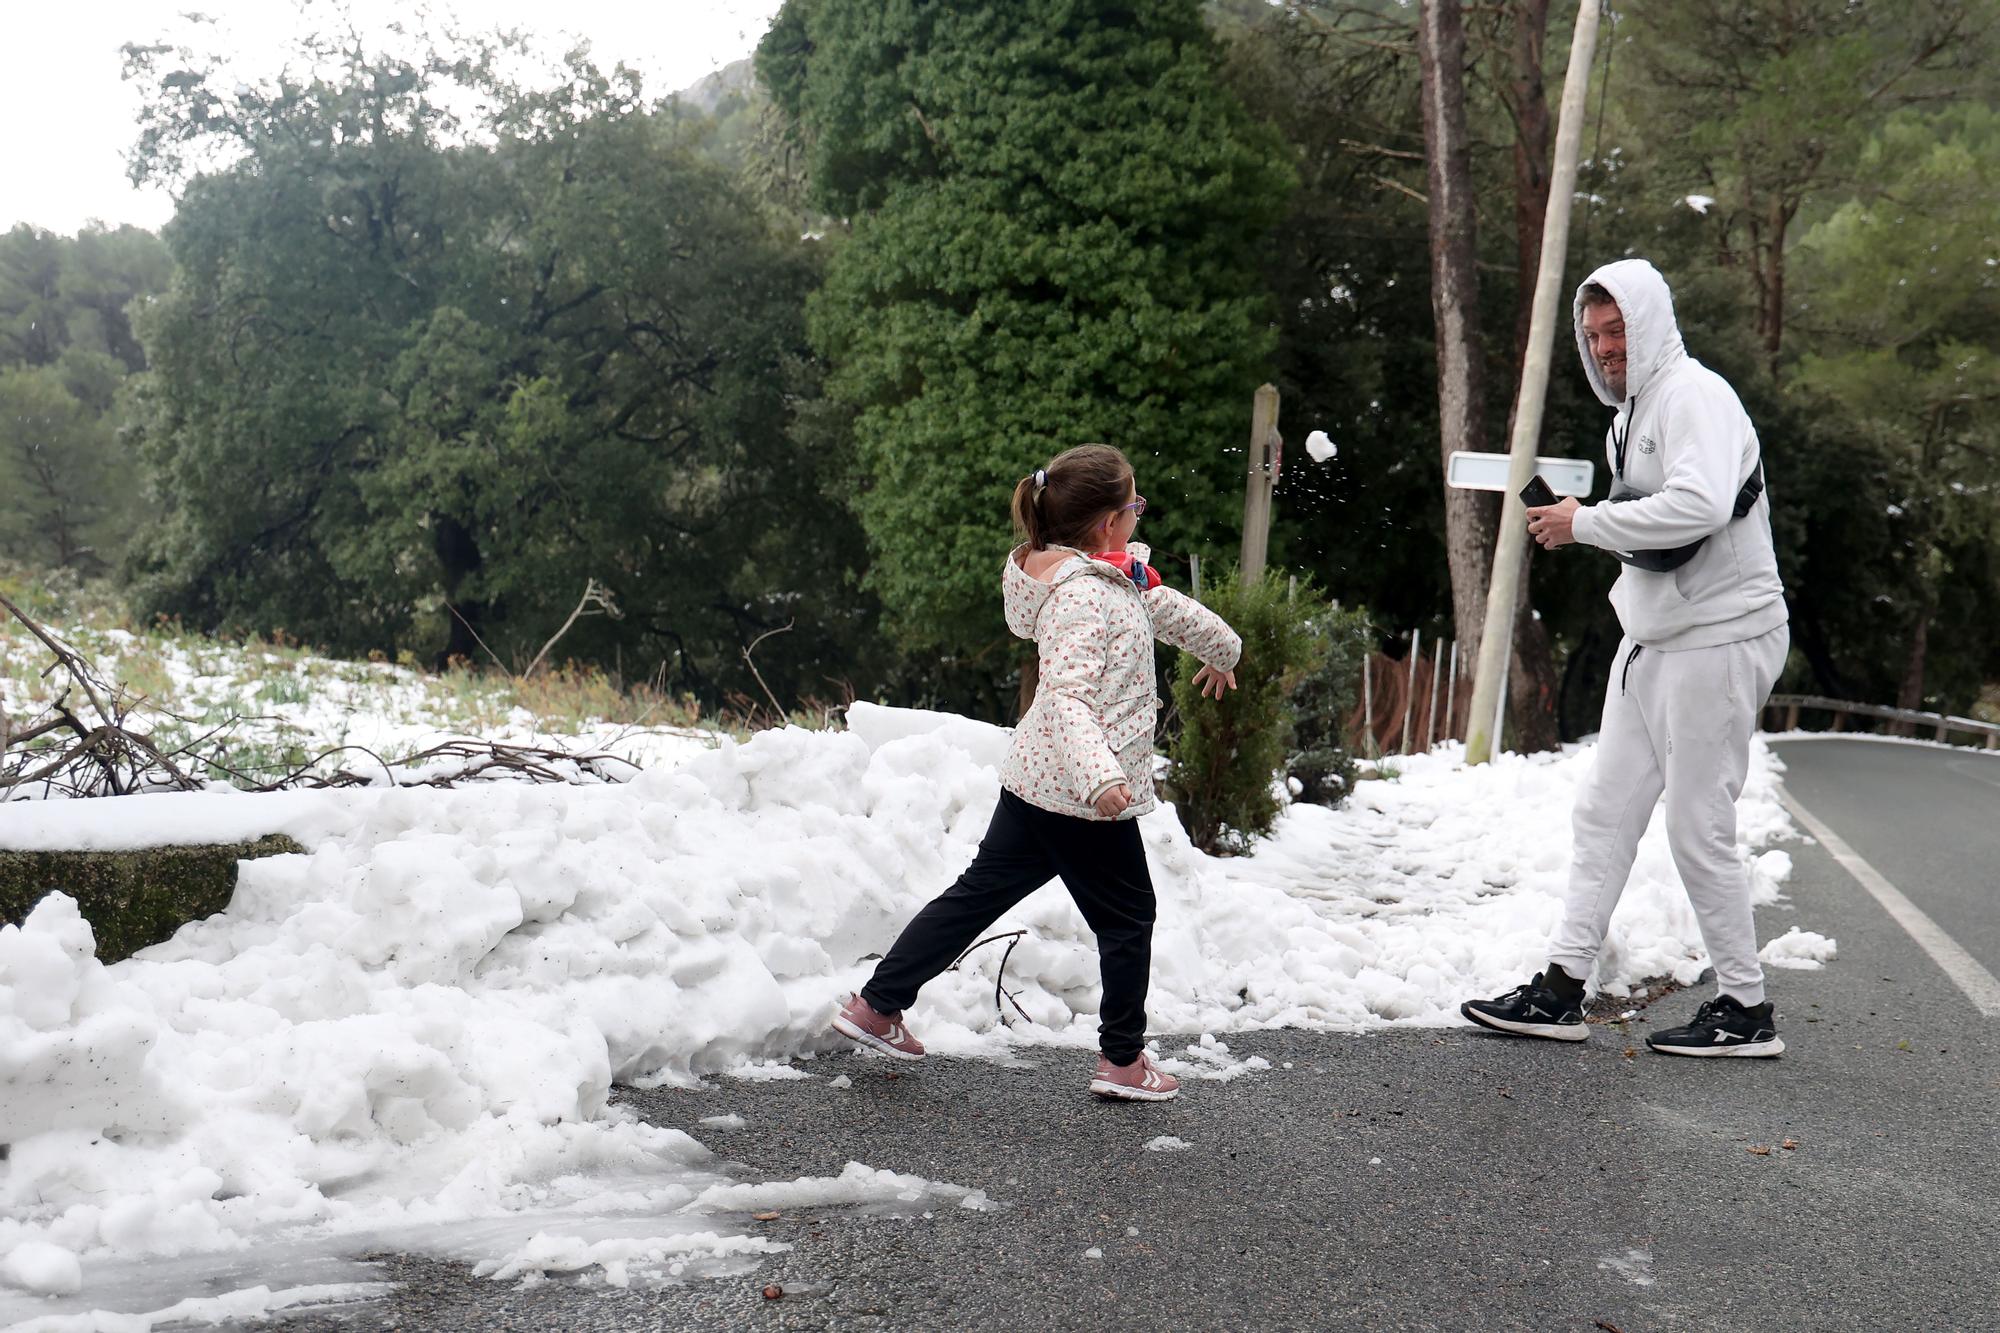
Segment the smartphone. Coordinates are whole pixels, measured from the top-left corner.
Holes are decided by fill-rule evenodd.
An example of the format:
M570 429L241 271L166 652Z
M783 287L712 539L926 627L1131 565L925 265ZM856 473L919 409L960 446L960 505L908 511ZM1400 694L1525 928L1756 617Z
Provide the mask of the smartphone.
M1537 474L1522 488L1520 495L1525 505L1531 508L1553 506L1559 502L1559 498L1543 477Z

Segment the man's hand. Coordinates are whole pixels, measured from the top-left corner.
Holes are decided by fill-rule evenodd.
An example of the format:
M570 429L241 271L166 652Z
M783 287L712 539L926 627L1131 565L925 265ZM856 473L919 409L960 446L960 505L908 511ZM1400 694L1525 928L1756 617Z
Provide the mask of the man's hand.
M1228 689L1236 688L1236 678L1233 670L1220 671L1204 664L1196 673L1193 680L1202 696L1220 699Z
M1133 798L1129 786L1122 782L1107 789L1099 795L1093 805L1098 814L1106 818L1115 818L1130 806Z
M1573 528L1573 516L1582 505L1574 496L1565 498L1553 506L1531 508L1527 510L1529 532L1540 545L1551 550L1561 546L1574 543Z

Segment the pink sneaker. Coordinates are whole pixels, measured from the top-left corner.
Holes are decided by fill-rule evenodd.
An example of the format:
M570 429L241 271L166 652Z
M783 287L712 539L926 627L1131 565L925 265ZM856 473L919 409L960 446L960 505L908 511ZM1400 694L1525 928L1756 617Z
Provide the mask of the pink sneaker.
M901 1012L885 1015L878 1012L857 994L851 994L838 1008L830 1023L832 1030L894 1058L915 1061L925 1057L925 1048L903 1025Z
M1179 1086L1177 1078L1160 1070L1148 1054L1143 1052L1133 1063L1122 1066L1115 1065L1101 1055L1089 1090L1101 1098L1144 1101L1166 1101L1177 1097Z

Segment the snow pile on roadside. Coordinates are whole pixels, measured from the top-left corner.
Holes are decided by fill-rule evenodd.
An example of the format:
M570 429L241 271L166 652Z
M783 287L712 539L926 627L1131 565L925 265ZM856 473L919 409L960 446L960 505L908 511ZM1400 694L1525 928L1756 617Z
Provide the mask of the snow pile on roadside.
M1759 952L1759 960L1767 966L1803 970L1816 970L1837 956L1837 942L1823 935L1793 926L1783 935L1769 940Z
M823 1026L834 997L858 985L906 920L968 862L993 806L1006 732L956 717L856 705L846 733L774 731L616 786L292 792L269 807L273 823L312 851L246 863L230 909L119 965L101 967L68 900L49 898L22 927L0 928L0 1142L0 1259L42 1291L68 1285L62 1253L78 1258L86 1300L97 1261L234 1249L291 1228L334 1239L499 1217L644 1215L659 1222L607 1247L561 1230L491 1248L494 1273L680 1261L697 1249L721 1259L745 1251L744 1231L713 1214L728 1187L706 1149L681 1130L643 1125L607 1101L613 1081L683 1082L831 1047ZM1502 759L1471 770L1443 751L1402 760L1396 778L1362 783L1347 810L1294 807L1254 857L1220 861L1195 852L1170 810L1142 821L1160 903L1150 1014L1154 1031L1216 1034L1292 1023L1341 1027L1454 1023L1458 1000L1511 986L1538 965L1560 908L1572 791L1593 753ZM982 948L927 989L911 1020L934 1052L999 1057L1023 1041L1094 1046L1098 977L1093 941L1066 894L1037 893L993 929L1025 931L1004 979L1034 1023L1002 1029L992 1001L1003 946ZM1663 972L1691 982L1705 963L1657 821L1648 835L1597 979L1611 991ZM115 842L119 806L192 832L268 798L223 794L62 803L82 843ZM1789 828L1774 795L1775 762L1759 743L1741 811L1751 847ZM1166 1067L1200 1079L1255 1071L1210 1035ZM1770 901L1790 863L1772 852L1756 859L1759 901ZM0 805L0 841L59 812ZM825 1184L799 1198L846 1197Z

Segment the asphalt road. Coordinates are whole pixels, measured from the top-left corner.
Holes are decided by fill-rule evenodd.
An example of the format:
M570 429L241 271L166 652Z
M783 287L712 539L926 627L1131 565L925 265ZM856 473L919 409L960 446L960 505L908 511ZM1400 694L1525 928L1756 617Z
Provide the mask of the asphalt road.
M748 1110L745 1128L699 1135L764 1178L836 1173L851 1159L985 1190L1006 1208L899 1219L832 1210L790 1211L765 1229L795 1247L747 1276L642 1292L556 1282L521 1291L449 1265L387 1257L383 1275L404 1285L384 1302L288 1320L290 1329L1120 1329L1141 1327L1593 1330L1966 1328L1992 1326L2000 1301L1990 1237L1999 1209L2000 1020L1985 1019L1821 847L1797 843L1789 901L1759 914L1765 938L1796 923L1839 939L1839 957L1823 970L1771 972L1787 1054L1777 1061L1694 1061L1646 1053L1643 1032L1683 1020L1706 989L1662 995L1629 1023L1602 1022L1582 1046L1519 1042L1467 1028L1344 1036L1286 1031L1229 1039L1234 1052L1264 1054L1274 1069L1226 1083L1195 1083L1179 1102L1160 1106L1099 1105L1085 1094L1086 1064L1076 1052L1046 1051L1027 1069L935 1059L915 1068L852 1054L819 1061L814 1072L851 1076L847 1090L815 1080L623 1096L653 1122L692 1127L701 1116ZM1990 966L1999 803L1984 757L1819 740L1784 747L1794 795ZM1145 1151L1158 1134L1186 1140L1185 1152Z
M1786 789L1928 915L1989 971L2000 976L2000 752L1956 750L1859 740L1816 739L1775 745L1786 766Z

